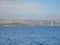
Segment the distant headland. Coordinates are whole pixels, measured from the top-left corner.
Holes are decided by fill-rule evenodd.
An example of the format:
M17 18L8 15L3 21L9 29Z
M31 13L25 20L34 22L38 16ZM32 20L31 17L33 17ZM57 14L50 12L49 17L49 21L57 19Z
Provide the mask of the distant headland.
M60 20L0 20L0 26L17 26L15 25L24 26L60 26Z

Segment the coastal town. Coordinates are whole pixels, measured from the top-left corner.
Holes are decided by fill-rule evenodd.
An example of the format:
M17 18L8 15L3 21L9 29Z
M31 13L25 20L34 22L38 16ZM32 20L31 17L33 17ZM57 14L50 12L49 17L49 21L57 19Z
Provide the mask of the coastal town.
M22 26L60 26L60 20L0 20L0 26L17 26L15 25L19 26L17 25Z

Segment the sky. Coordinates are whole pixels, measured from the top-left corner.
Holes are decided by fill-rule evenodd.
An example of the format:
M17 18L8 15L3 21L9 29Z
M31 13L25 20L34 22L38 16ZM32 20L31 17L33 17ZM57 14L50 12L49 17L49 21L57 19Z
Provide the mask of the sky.
M0 19L17 19L30 20L52 20L50 19L55 20L60 20L60 0L0 0Z

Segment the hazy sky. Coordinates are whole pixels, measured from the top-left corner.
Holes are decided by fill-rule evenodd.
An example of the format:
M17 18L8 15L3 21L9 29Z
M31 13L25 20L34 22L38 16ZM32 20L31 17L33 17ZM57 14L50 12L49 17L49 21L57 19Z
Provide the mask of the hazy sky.
M60 0L0 0L0 19L20 19L31 20L35 20L48 19L58 19L59 21L60 17Z

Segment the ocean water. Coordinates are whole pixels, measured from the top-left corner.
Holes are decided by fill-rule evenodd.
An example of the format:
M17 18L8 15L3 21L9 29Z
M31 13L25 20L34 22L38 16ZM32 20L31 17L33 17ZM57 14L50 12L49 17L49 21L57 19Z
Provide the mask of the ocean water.
M60 26L0 26L0 45L60 45Z

